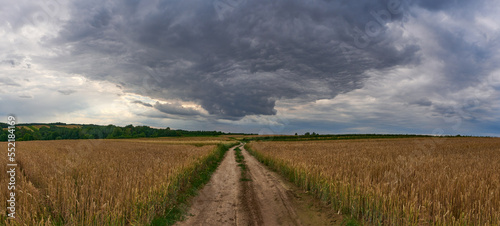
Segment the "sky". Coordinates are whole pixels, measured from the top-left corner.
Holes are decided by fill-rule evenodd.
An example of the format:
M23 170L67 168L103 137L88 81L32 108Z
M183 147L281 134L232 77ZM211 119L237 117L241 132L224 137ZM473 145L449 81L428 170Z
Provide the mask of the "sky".
M351 133L386 133L500 136L500 4L499 0L455 0L445 1L423 0L167 0L112 0L38 1L24 0L12 1L0 0L0 115L16 115L19 123L40 122L53 122L126 125L131 124L194 130L211 130L267 134L288 134L314 132L322 134Z

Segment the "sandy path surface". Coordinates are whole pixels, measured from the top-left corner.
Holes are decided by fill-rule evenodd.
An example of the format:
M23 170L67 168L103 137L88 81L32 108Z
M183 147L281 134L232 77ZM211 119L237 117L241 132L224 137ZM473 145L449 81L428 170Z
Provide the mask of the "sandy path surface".
M249 171L247 175L252 181L240 181L241 171L236 162L234 148L228 151L224 159L207 184L193 200L189 214L185 221L176 223L176 225L341 225L342 217L292 184L286 181L279 175L269 170L246 151L239 145Z

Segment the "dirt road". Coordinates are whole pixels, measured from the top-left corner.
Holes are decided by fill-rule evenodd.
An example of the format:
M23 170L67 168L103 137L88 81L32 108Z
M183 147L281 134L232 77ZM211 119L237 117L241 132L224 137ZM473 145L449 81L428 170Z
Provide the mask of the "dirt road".
M175 225L341 225L342 217L292 184L286 181L279 175L269 170L244 150L243 145L239 145L249 170L248 175L251 181L241 181L241 172L235 159L234 148L230 149L209 182L194 199L187 219Z

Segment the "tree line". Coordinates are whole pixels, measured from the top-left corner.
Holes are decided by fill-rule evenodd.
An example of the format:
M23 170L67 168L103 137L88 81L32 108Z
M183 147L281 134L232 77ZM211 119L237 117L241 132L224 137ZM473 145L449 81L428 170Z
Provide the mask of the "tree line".
M15 131L16 141L43 140L76 139L110 139L133 138L158 137L170 137L193 136L217 136L227 134L219 131L197 131L175 130L168 128L152 128L148 126L138 126L128 125L123 127L112 125L105 126L97 125L71 125L69 126L64 123L52 123L48 124L17 124ZM7 123L0 123L0 141L7 141L9 132Z

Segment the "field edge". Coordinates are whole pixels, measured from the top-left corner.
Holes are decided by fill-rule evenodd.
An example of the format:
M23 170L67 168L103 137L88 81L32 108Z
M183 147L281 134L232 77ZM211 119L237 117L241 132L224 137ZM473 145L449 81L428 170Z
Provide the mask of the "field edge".
M218 167L223 159L227 151L232 147L239 144L236 142L231 143L219 144L213 154L212 154L204 159L190 170L188 174L182 175L178 182L181 189L175 194L174 199L170 204L171 207L166 210L163 216L158 216L154 218L150 225L173 225L178 221L183 220L188 211L190 206L189 201L196 196L198 192L210 179L212 175Z
M303 189L311 194L315 198L317 198L327 206L331 206L332 200L331 200L323 194L319 194L310 187L303 187L304 184L297 180L294 180L294 176L296 173L294 169L289 166L284 164L281 161L280 163L274 162L274 160L266 157L251 148L250 141L244 145L245 150L249 153L259 161L271 170L277 173L287 180L301 189ZM348 211L344 211L341 213L344 217L341 225L347 225L351 226L364 225L363 220L358 218L354 216Z

